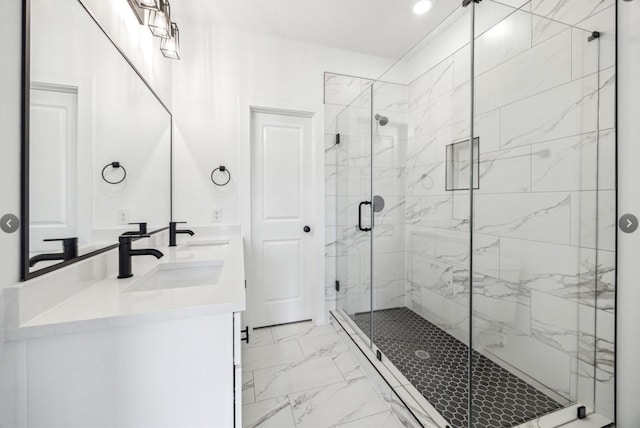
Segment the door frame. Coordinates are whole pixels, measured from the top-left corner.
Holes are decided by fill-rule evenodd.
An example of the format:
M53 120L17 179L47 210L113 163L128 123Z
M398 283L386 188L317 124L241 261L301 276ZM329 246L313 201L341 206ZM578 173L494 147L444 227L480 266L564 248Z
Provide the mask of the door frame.
M239 154L238 164L240 173L238 180L240 221L244 243L245 273L248 288L253 283L252 254L252 217L253 213L252 200L251 139L252 113L283 114L305 117L311 119L312 133L311 142L312 184L311 188L313 204L310 208L311 216L309 220L315 231L312 238L310 287L313 311L313 320L316 325L325 325L327 321L324 285L325 265L325 246L324 155L324 104L309 103L254 97L238 97L239 124L238 128ZM245 325L253 326L250 309L253 303L247 293L247 310L243 315Z

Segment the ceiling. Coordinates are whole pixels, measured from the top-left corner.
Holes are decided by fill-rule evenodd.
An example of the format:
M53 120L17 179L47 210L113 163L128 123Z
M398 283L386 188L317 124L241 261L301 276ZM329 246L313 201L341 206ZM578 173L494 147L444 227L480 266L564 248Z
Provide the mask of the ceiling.
M431 11L421 17L412 12L412 0L178 0L172 2L172 14L178 21L182 19L214 25L229 26L242 31L251 31L341 49L393 59L398 59L453 11L461 5L460 0L432 0L433 6Z

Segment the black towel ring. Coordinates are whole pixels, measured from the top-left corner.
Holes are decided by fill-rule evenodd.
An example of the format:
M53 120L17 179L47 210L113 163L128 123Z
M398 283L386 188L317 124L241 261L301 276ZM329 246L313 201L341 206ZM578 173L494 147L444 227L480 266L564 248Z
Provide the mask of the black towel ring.
M217 168L214 169L211 174L211 180L215 185L219 186L223 186L227 185L230 181L231 180L231 176L230 171L224 166L222 165ZM215 171L226 172L227 176L227 180L223 183L219 183L215 181L214 176L214 174L217 172Z
M102 170L101 174L104 181L108 183L113 185L122 183L126 178L127 174L126 170L118 161L107 164ZM105 172L108 167L111 167L115 169L121 168L123 171L123 177L118 181L109 181L105 176Z

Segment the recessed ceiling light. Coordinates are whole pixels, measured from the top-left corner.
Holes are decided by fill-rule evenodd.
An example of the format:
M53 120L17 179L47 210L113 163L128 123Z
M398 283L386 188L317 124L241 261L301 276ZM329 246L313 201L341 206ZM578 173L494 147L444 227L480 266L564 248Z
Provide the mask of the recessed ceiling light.
M421 15L427 13L432 7L432 2L429 0L422 0L415 2L415 3L413 7L413 12L418 15Z

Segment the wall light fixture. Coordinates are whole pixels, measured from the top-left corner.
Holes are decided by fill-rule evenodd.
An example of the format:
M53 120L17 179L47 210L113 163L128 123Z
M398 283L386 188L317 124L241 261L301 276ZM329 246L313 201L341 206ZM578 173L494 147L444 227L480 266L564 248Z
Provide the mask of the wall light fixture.
M159 10L151 10L149 16L149 23L148 25L153 35L157 37L165 38L169 38L171 34L170 4L168 0L159 0L160 3Z
M161 0L134 0L137 5L141 8L150 10L159 11L160 7L160 4Z
M161 42L161 51L165 57L173 59L180 59L179 55L180 53L180 46L179 31L178 27L176 23L172 22L171 27L170 33L171 37L167 38L163 38Z

